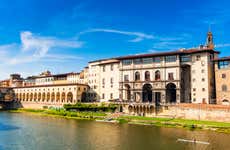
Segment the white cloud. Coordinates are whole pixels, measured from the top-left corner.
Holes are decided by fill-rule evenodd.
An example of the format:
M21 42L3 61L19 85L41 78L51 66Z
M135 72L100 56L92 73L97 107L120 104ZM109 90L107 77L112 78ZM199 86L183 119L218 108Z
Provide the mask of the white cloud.
M47 61L45 60L58 62L61 61L66 61L76 59L83 59L77 56L59 54L47 53L54 48L79 48L83 46L83 43L79 41L72 40L66 39L59 39L55 37L51 37L34 35L31 31L25 31L20 33L20 35L21 43L17 44L14 43L10 44L0 45L0 62L7 67L9 65L14 65L28 63L32 62Z
M82 34L96 32L100 32L113 33L125 35L131 36L135 36L135 38L131 40L128 41L130 42L139 42L145 39L154 39L155 37L153 35L147 34L140 32L131 32L118 30L112 29L107 29L99 28L95 28L97 29L92 29L81 32L80 35Z
M230 47L230 43L227 43L223 44L218 44L214 46L217 48Z
M50 49L56 47L76 48L78 48L82 47L83 43L78 41L68 40L62 40L52 37L46 37L34 35L30 32L28 31L24 31L26 32L21 32L20 36L21 38L22 46L22 50L25 51L34 51L34 56L38 57L42 57L46 55L49 50Z

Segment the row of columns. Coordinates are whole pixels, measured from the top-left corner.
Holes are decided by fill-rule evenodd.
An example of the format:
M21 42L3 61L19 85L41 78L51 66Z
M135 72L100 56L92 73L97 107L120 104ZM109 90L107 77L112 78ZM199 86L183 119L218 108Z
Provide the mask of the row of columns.
M46 92L41 93L41 92L39 93L16 93L16 96L17 100L24 101L28 101L45 102L59 102L66 103L64 102L71 103L76 102L76 98L77 98L76 94L74 94L71 92L66 92L68 93L64 92L60 93L61 92L53 93L55 92L49 93L51 92L45 93Z
M140 91L134 90L130 90L130 101L135 102L141 103L143 98L143 91L139 90ZM152 91L152 103L155 103L156 99L156 93L160 93L160 103L164 103L163 104L167 103L166 98L166 90L157 90L159 91L155 90L157 91ZM121 91L121 95L122 95L121 99L128 100L129 100L127 94L128 94L126 89L122 89ZM176 89L176 103L180 103L180 90L178 89Z

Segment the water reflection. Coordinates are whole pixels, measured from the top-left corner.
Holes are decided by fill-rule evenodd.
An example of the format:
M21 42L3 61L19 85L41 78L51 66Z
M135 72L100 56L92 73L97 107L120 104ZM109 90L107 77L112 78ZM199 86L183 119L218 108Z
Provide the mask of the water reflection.
M122 124L123 125L88 121L72 120L60 118L37 116L25 114L18 114L0 113L0 122L7 122L7 125L18 127L17 130L9 130L6 132L0 129L0 149L36 149L57 150L70 149L77 150L75 149L86 150L124 150L155 149L171 149L175 150L186 149L220 149L222 150L230 148L230 135L205 131L191 131L182 129L153 127L149 126L145 126ZM177 142L177 138L191 139L195 137L198 140L210 142L210 145L206 145L190 143Z
M19 127L13 125L9 125L0 123L0 131L14 130L19 129Z

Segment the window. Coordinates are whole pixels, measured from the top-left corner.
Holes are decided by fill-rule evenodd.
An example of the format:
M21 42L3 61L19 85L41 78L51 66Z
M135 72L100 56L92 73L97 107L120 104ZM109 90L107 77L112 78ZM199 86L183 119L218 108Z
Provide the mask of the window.
M218 67L219 69L226 68L229 66L229 61L219 61L218 63Z
M223 84L225 85L222 85L222 91L225 92L227 91L227 85Z
M222 78L225 79L226 78L226 74L222 74Z
M111 84L113 84L113 78L111 78L110 81Z
M153 62L153 58L144 58L142 59L143 63L144 64L151 64Z
M176 60L176 56L166 56L165 59L166 62L175 62Z
M196 56L196 61L200 61L201 56L199 55Z
M105 79L103 77L102 82L102 88L106 87L105 86Z
M192 81L195 82L196 80L194 77Z
M206 81L205 80L205 78L202 78L202 82Z
M105 98L105 94L103 92L102 97L103 100Z
M154 57L153 60L153 62L158 63L162 62L161 61L161 58L159 57Z
M205 71L206 70L202 69L201 72L204 73Z
M202 88L202 91L205 91L205 88Z
M113 93L110 94L110 99L113 99Z
M185 56L181 56L181 62L190 62L191 60L191 56L189 55L183 55Z
M113 64L111 64L110 69L112 72L113 70Z
M160 80L160 71L158 69L155 73L155 80Z
M132 60L123 60L123 65L128 65L132 64Z
M128 75L124 75L124 81L129 81L129 76Z
M139 81L140 79L140 74L137 70L137 72L135 72L135 81Z
M141 64L142 63L142 59L134 59L134 64Z
M204 97L202 100L203 105L204 104L206 104L206 99Z
M168 80L174 80L173 73L168 73Z
M196 91L196 88L193 88L193 91Z
M103 72L105 72L105 66L103 66Z
M147 71L145 73L145 81L150 81L150 73L151 72Z

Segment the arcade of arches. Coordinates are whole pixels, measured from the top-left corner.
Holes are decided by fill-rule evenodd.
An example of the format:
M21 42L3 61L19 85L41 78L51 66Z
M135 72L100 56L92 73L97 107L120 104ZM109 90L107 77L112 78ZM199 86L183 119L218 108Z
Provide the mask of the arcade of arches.
M65 86L51 86L41 87L43 86L37 87L31 87L15 88L14 91L16 95L17 100L21 101L22 102L27 102L46 103L70 103L74 103L79 102L85 100L85 97L82 97L83 93L85 93L87 89L87 86L81 85L83 86L75 85L67 85Z
M140 90L132 90L131 86L129 84L125 84L124 86L123 99L130 102L145 103L155 103L156 106L159 106L160 104L171 103L176 103L179 95L179 91L174 83L167 83L164 89L154 89L154 86L153 88L152 84L147 83L143 85L142 86Z

